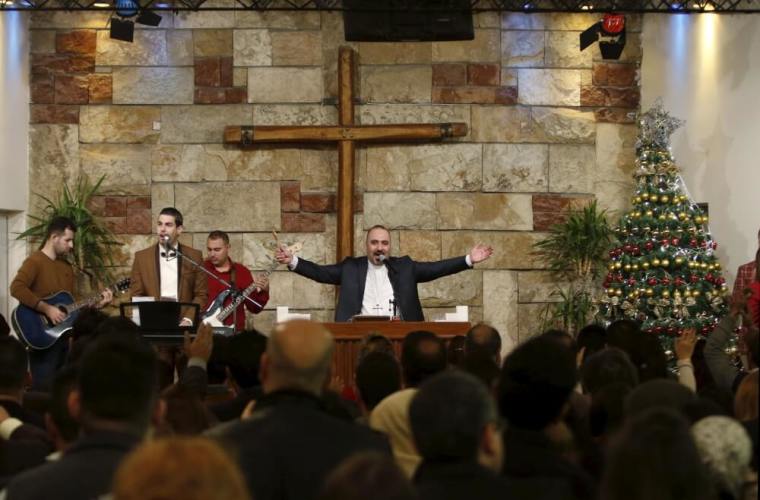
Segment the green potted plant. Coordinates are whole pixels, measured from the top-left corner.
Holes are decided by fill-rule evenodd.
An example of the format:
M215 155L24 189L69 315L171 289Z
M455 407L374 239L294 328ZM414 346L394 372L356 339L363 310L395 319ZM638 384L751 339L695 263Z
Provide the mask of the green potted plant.
M534 253L546 261L549 269L557 279L557 288L551 295L558 297L559 301L547 305L543 317L543 327L560 326L572 334L593 320L595 307L593 298L596 279L605 264L605 258L611 243L612 231L608 223L605 210L600 210L595 200L580 209L572 210L564 222L553 226L546 237L534 245Z
M120 245L110 229L91 212L90 205L93 197L97 195L105 176L101 176L93 185L87 176L80 175L71 188L64 183L62 190L54 200L37 193L33 193L45 202L40 215L29 215L35 224L19 235L17 239L28 239L33 242L40 242L45 235L49 223L55 216L63 216L71 218L77 226L71 258L73 265L89 277L91 286L110 282L112 278L109 267L113 266L111 247Z

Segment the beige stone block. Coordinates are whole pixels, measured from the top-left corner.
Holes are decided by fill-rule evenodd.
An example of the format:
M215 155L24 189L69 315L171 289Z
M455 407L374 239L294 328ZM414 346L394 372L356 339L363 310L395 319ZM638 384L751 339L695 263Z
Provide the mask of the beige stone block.
M493 270L482 270L483 280L483 320L498 330L502 338L502 355L511 351L518 341L518 298L517 273L513 271Z
M247 267L253 272L256 272L248 264L244 262L244 235L248 233L227 233L230 241L230 249L229 254L231 259L235 262L241 263ZM213 230L215 230L215 227L209 227L207 231L206 230L193 233L192 246L202 252L206 259L208 255L207 247L208 239L208 233Z
M194 228L206 228L213 227L226 231L269 231L280 227L280 194L279 185L266 182L218 182L220 183L179 184L175 185L175 196L177 208L183 212L186 226Z
M555 293L558 289L559 280L554 273L547 271L518 271L519 303L524 303L547 302L556 302L560 300L559 296Z
M334 191L337 181L337 152L333 149L329 150L321 149L276 149L246 151L237 156L233 155L227 164L228 180L258 180L265 181L300 180L302 191Z
M600 181L598 180L594 182L594 191L599 208L607 210L607 218L613 226L620 217L627 211L631 209L630 199L635 190L635 184L633 180L627 182L617 181Z
M500 30L494 29L476 29L474 40L470 41L442 42L434 42L432 45L432 58L433 62L498 62L500 59Z
M31 124L29 128L29 191L55 200L62 186L67 183L72 187L80 172L80 160L78 127L74 125L65 125ZM42 208L46 203L37 196L30 196L30 212L36 213L38 208Z
M264 28L298 30L314 30L320 28L320 13L313 11L265 11L243 10L236 10L234 14L236 28Z
M573 106L580 106L580 73L576 70L550 69L519 69L518 74L519 87L518 98L518 103L528 105Z
M408 66L364 66L360 68L361 77L361 98L363 102L384 102L427 103L431 101L432 81L432 66L418 66L410 65Z
M113 247L114 254L113 257L115 262L121 265L127 266L131 270L134 260L135 253L156 244L157 240L156 235L130 234L119 235L120 246Z
M160 132L153 130L153 123L161 120L159 107L139 106L115 106L106 105L102 106L80 106L80 141L84 143L157 143Z
M446 313L452 313L456 311L454 307L423 307L423 316L429 321L435 321L444 318ZM468 309L469 322L473 324L483 321L483 306L469 306Z
M548 184L548 147L544 145L516 144L485 144L484 149L483 176L483 191L520 192L543 192L547 190Z
M220 145L204 145L200 144L182 145L163 144L155 147L149 160L152 170L152 180L160 182L187 182L220 181L227 180L227 165L232 161L230 157L241 156L239 151L227 151Z
M540 30L542 31L546 29L546 22L547 14L538 13L505 12L501 14L501 29L506 30Z
M481 263L476 267L486 269L544 269L547 265L533 254L533 245L545 236L541 233L529 232L462 231L461 231L448 231L442 233L442 258L467 254L475 244L486 244L492 246L494 253L489 259Z
M431 231L419 230L417 231L398 231L398 238L400 255L408 255L418 261L436 261L441 259L441 234L437 231Z
M533 107L531 111L533 119L546 137L547 142L574 143L593 143L595 139L596 125L593 111L582 111L574 109L562 108Z
M546 29L552 31L583 31L600 20L598 13L560 13L548 13L546 19Z
M338 94L338 69L339 47L351 47L355 52L358 48L358 43L345 41L345 36L343 18L342 12L332 12L320 11L321 21L323 61L323 78L325 93L325 97L337 98Z
M478 270L471 270L462 272L417 285L421 304L426 307L453 307L457 305L479 306L483 303L482 290L482 272Z
M201 29L193 31L193 55L196 57L215 57L232 56L233 52L233 31L228 29Z
M235 17L232 11L219 11L207 10L211 7L227 8L231 9L236 6L236 0L207 0L202 4L205 10L199 11L181 11L174 15L174 27L180 29L207 28L233 28L235 25Z
M393 42L381 43L374 42L370 43L359 43L359 60L362 65L382 65L405 64L430 64L432 59L432 43L428 42Z
M581 77L581 85L582 87L586 86L590 86L593 85L593 71L589 69L587 70L582 70L580 71Z
M480 28L494 28L499 29L501 26L501 17L500 13L496 12L477 12L473 14L473 23L475 27Z
M315 68L258 67L248 69L248 102L255 103L283 103L320 102L322 98L322 80L321 69Z
M234 105L174 106L166 106L161 108L162 125L161 129L161 142L165 144L170 143L222 143L224 127L230 125L247 125L252 123L252 107L248 105L238 104Z
M610 217L612 221L630 207L630 198L633 192L634 186L633 174L635 170L635 157L636 125L628 125L601 123L597 125L596 162L593 174L593 188L601 207L611 210Z
M103 194L137 194L142 195L150 193L150 162L151 146L143 144L81 144L80 149L81 170L93 180L105 176L101 189Z
M108 31L98 30L97 35L96 66L166 66L169 61L166 33L164 30L135 30L133 43L126 43L122 41L111 39Z
M56 52L56 30L39 30L35 29L29 31L30 41L30 53L51 54Z
M322 66L322 50L321 33L318 31L276 31L271 34L272 65L279 66Z
M273 308L280 306L287 306L293 309L301 310L306 309L321 309L333 307L334 286L321 284L289 271L277 271L270 276L270 298L269 305Z
M274 264L273 258L277 245L270 231L265 233L243 233L243 245L244 251L241 262L253 269L263 271L271 268ZM323 233L277 233L280 244L291 246L300 244L303 248L296 253L297 256L318 264L328 264L333 262L334 253L327 253L328 243L327 245L328 236ZM287 271L286 265L278 265L277 270Z
M242 68L233 68L233 86L238 87L243 87L247 86L247 82L248 74L247 68L240 67Z
M542 133L536 126L531 117L531 108L522 106L482 106L472 105L471 110L471 130L470 134L473 141L480 142L536 142L544 140Z
M334 105L306 104L289 104L285 105L269 104L261 104L253 106L253 120L255 125L337 125L338 121L337 109Z
M546 66L552 68L591 68L593 59L593 50L589 49L582 51L579 50L579 32L569 31L550 31L546 33L546 52L545 54Z
M593 172L596 166L596 158L595 145L550 145L549 150L549 191L560 193L588 193L593 192Z
M482 149L480 145L470 144L436 144L438 145L386 146L367 148L367 189L371 191L391 191L400 190L423 191L475 191L481 188Z
M366 192L364 196L364 221L365 229L378 223L390 228L405 229L436 229L437 210L434 193L380 193Z
M518 304L519 323L518 326L518 342L522 343L533 337L540 335L544 329L544 317L546 317L546 309L547 305L542 303L530 303L526 304Z
M437 193L438 215L438 229L515 230L531 231L533 227L532 208L532 195L526 194L497 194L475 193Z
M157 221L160 210L165 207L175 207L174 184L170 183L162 183L152 182L150 186L151 200L151 209L153 220Z
M192 67L159 67L154 68L126 67L113 69L113 104L192 104L194 89L194 71Z
M272 66L272 40L269 30L261 29L239 29L234 31L233 38L233 48L234 52L233 61L234 66Z
M518 74L517 70L508 68L502 68L500 73L501 85L504 86L518 86Z
M358 107L358 122L364 125L428 123L445 123L462 122L470 126L470 105L434 105L394 104L369 104ZM447 141L468 141L470 134L468 129L468 133L465 137L447 139Z
M74 10L72 11L32 11L30 15L30 27L33 29L45 28L58 29L67 29L80 28L101 29L107 26L112 12L103 12L81 11Z
M193 45L193 32L190 30L167 30L166 34L168 58L167 65L172 66L194 66Z
M540 31L503 31L501 34L501 61L502 67L540 67L544 65L544 32Z

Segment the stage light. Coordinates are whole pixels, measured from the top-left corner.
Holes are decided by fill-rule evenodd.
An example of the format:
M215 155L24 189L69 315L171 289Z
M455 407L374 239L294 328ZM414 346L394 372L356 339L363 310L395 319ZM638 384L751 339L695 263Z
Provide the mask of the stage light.
M119 19L118 17L112 17L110 25L110 38L113 39L129 42L133 42L134 32L134 24L132 21Z
M625 26L625 16L621 14L605 14L602 21L596 23L584 31L580 35L580 51L584 50L595 42L599 41L599 47L603 59L619 59L625 46L626 39Z

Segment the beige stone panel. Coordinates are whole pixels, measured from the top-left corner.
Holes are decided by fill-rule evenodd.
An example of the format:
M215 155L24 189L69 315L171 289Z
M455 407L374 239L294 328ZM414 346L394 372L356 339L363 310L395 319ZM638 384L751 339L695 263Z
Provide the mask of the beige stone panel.
M131 270L134 260L135 253L151 246L157 243L156 235L138 235L122 234L118 238L122 245L113 247L113 254L114 262L120 265L127 266Z
M513 271L493 270L483 270L483 320L498 330L502 338L502 355L511 351L518 341L518 298L517 273Z
M359 60L362 65L382 65L405 64L430 64L432 59L432 43L428 42L395 42L379 43L374 42L370 43L359 43Z
M228 29L201 29L193 31L193 55L196 57L210 57L231 56L233 53L233 31Z
M436 261L441 259L441 234L437 231L429 231L421 230L419 231L398 231L399 251L401 255L408 255L418 261Z
M593 192L593 181L592 177L596 164L596 154L594 145L550 145L549 150L549 191L560 193L588 193Z
M168 183L162 183L152 182L150 186L151 198L151 209L153 220L157 220L160 210L165 207L172 207L175 205L174 184Z
M153 130L153 123L160 121L160 111L158 107L138 106L115 106L106 105L102 106L80 106L80 141L84 143L95 143L99 142L114 143L156 143L161 132Z
M536 142L543 141L543 135L531 118L531 108L522 106L479 106L473 105L471 109L471 130L470 134L473 141L480 142Z
M440 144L436 145L395 146L367 148L367 189L373 191L403 190L422 191L473 191L481 189L482 161L482 146L474 144Z
M193 45L193 32L190 30L168 30L166 33L168 58L167 65L172 66L194 66Z
M453 307L457 305L482 305L482 272L478 270L468 270L418 285L418 292L422 305L426 307L440 307L444 306Z
M153 181L164 182L188 182L221 181L227 180L227 166L235 156L240 156L242 152L231 150L226 150L220 145L173 145L163 144L154 148L150 160L152 171L151 176Z
M587 70L582 70L580 71L581 77L581 86L589 86L593 85L593 71L589 69Z
M367 192L364 196L364 223L366 229L376 224L382 224L389 228L404 229L436 229L437 211L434 193L381 193Z
M233 86L238 87L243 87L247 86L247 82L248 74L247 68L241 67L239 68L233 68Z
M559 280L554 274L548 271L518 271L519 303L548 302L557 302L561 299L554 293L558 288Z
M269 30L261 29L239 29L234 31L233 38L233 48L234 52L233 61L234 66L272 66L272 39Z
M162 106L161 111L161 143L222 143L224 127L230 125L247 125L252 123L252 106L236 103L235 105L173 106Z
M320 28L320 13L312 11L269 11L235 10L235 28L266 28L279 29L302 30L314 30Z
M502 86L518 86L518 74L517 70L508 68L502 68L500 73L501 83Z
M505 12L501 14L501 29L506 30L546 30L546 24L547 14L539 13Z
M230 250L229 255L233 261L242 263L253 272L249 265L245 263L243 259L245 250L244 245L244 235L247 233L228 233L230 244ZM206 259L208 256L207 246L208 238L208 233L216 229L215 227L211 226L206 230L193 233L192 246L202 252Z
M321 284L289 271L280 271L270 275L270 296L269 305L273 308L280 306L287 306L293 309L321 309L333 307L334 286Z
M544 145L520 144L485 144L484 149L483 176L483 190L501 192L543 192L547 190L548 184L548 147Z
M394 104L370 104L358 106L358 122L364 125L393 124L405 123L409 124L416 123L443 123L462 122L468 125L468 133L465 137L447 139L447 141L468 141L470 137L469 129L470 119L470 105L434 105Z
M30 41L30 53L39 53L50 54L55 53L56 49L56 30L39 30L35 29L29 31Z
M321 33L318 31L276 31L271 33L272 55L272 65L279 66L322 66L322 50Z
M335 252L327 253L329 235L322 233L277 233L280 244L291 246L300 244L303 248L296 253L297 256L319 264L329 264L333 262ZM277 245L270 231L265 233L244 233L243 238L243 246L244 250L242 261L246 266L261 271L271 268L274 263L272 259ZM287 270L286 265L278 265L277 270Z
M166 30L135 30L133 43L126 43L122 41L111 39L108 31L98 30L97 35L96 66L165 66L169 63Z
M542 67L544 64L544 47L545 43L544 32L540 31L503 31L501 34L501 61L502 67Z
M633 174L635 170L635 157L636 125L627 125L602 123L597 125L596 160L593 179L593 188L601 207L610 210L610 220L614 220L626 210L630 208L630 198L634 189Z
M479 264L478 268L489 269L541 269L547 266L533 254L533 244L545 236L541 233L527 232L462 231L448 231L442 233L442 254L443 258L469 253L472 247L477 244L486 244L493 247L494 253L489 259Z
M345 41L344 26L342 12L330 12L320 11L321 21L323 64L323 83L326 97L337 98L338 92L338 58L339 48L344 46L349 47L356 51L358 47L357 43L349 42Z
M194 71L192 67L159 67L155 68L126 67L113 69L113 104L192 104L194 89Z
M362 101L380 103L385 102L422 103L430 102L432 87L432 66L415 66L363 66L360 70Z
M473 14L473 23L475 27L480 28L500 28L501 24L501 17L500 13L496 12L478 12Z
M635 183L631 180L627 182L617 181L600 181L598 180L594 182L594 191L599 208L607 210L607 218L611 225L616 225L619 217L632 208L630 200L635 188Z
M106 176L100 188L104 194L150 194L150 162L151 146L142 144L81 144L80 149L81 170L93 180Z
M455 313L455 307L423 307L423 316L428 321L444 320L446 313ZM469 306L468 309L469 322L473 324L483 321L483 306Z
M320 102L322 98L322 83L321 70L317 68L307 68L261 67L248 69L248 102L255 103L283 103Z
M600 20L598 13L548 13L546 20L546 29L552 31L583 31Z
M74 125L61 125L33 124L29 127L29 191L50 198L55 199L64 183L73 186L80 172L80 149L78 133L78 127ZM30 212L36 213L38 208L44 206L45 202L35 195L29 198Z
M579 32L569 31L548 31L546 34L546 53L545 55L546 67L555 68L591 68L593 59L593 50L590 48L583 51L579 51Z
M518 103L528 105L573 106L580 106L580 73L576 70L554 69L519 69L518 74L519 87L518 98Z
M75 10L70 12L64 11L35 11L31 12L30 27L34 29L40 28L63 29L81 28L100 29L107 28L111 16L111 12L107 12L77 11Z
M596 124L593 111L582 111L574 109L563 108L533 107L531 113L536 126L542 130L548 142L563 143L593 143L596 135Z
M300 180L302 191L334 191L337 184L337 152L333 149L285 149L275 148L271 149L247 151L238 155L230 155L226 167L229 180L259 180L263 181Z
M280 194L279 185L266 182L219 182L221 183L179 184L175 186L176 207L183 212L186 227L205 228L214 227L226 231L269 231L280 227Z
M338 122L337 108L333 105L307 104L289 104L285 105L269 104L261 104L253 106L253 115L254 125L336 125Z
M264 310L255 315L247 314L246 317L246 329L254 329L266 336L269 336L275 325L276 313L275 308L268 303Z
M433 62L498 62L500 59L500 30L494 29L476 29L474 40L470 41L444 42L434 42L432 45L432 58Z
M529 231L533 229L532 206L532 195L526 194L496 194L474 193L437 193L438 215L438 229L510 230L524 230Z
M543 319L546 314L546 309L547 305L543 303L529 303L525 304L518 304L519 323L518 328L518 342L522 343L533 337L540 335L543 330Z
M232 11L221 11L203 10L198 12L188 11L181 11L174 15L174 27L180 29L203 28L233 28L235 25L235 17ZM206 10L210 7L233 8L237 5L235 0L207 0L202 4Z

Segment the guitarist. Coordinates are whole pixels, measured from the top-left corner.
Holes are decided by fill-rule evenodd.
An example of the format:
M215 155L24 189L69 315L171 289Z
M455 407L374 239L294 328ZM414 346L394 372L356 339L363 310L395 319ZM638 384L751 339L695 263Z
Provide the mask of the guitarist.
M58 324L66 319L66 313L42 300L45 297L64 290L74 296L74 275L72 266L65 258L72 251L76 225L72 220L66 217L54 217L48 225L44 242L39 250L31 254L22 264L10 286L11 295L24 305L45 315L52 324ZM43 350L30 350L29 357L34 387L38 389L43 389L49 386L56 372L64 363L68 347L67 342L56 342L51 348ZM113 296L111 290L107 289L102 292L102 298L96 307L102 307L111 302Z
M245 311L246 307L252 314L258 314L269 300L269 281L267 275L261 275L254 278L249 270L240 263L233 262L229 256L230 244L228 234L222 231L216 230L209 233L207 240L208 259L203 263L206 269L215 275L228 282L234 284L236 291L243 291L255 282L258 288L248 295L252 299L261 305L261 308L246 300L240 304L234 314L229 315L224 322L227 326L232 324L235 315L235 331L239 332L245 330ZM207 308L212 304L219 294L226 290L223 284L209 276L208 281L208 292L209 298ZM232 296L224 300L223 307L232 302Z

